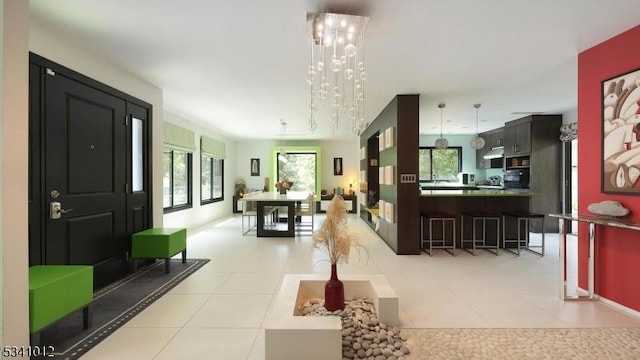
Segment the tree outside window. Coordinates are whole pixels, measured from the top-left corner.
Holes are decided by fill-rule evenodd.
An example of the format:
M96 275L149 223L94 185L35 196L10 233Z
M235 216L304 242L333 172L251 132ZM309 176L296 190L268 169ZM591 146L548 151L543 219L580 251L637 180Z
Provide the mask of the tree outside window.
M276 181L286 178L293 182L292 191L302 191L315 192L316 186L316 165L317 155L314 153L291 153L287 152L286 157L288 161L286 163L278 160L278 169L277 167L278 178ZM270 189L273 191L276 189Z
M223 200L223 167L224 161L223 159L205 155L201 155L201 204L204 204L213 202Z
M457 175L461 172L462 158L462 147L450 147L446 149L437 149L433 147L421 147L419 150L419 181L457 181Z
M163 208L167 211L178 210L191 207L191 197L192 191L190 186L192 173L191 164L191 160L192 154L188 152L171 149L164 149L163 154Z

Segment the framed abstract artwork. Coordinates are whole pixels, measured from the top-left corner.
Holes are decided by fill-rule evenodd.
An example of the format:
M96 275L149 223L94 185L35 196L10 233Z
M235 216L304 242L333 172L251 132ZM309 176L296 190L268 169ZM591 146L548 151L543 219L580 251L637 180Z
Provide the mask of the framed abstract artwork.
M260 159L258 158L251 158L250 167L251 176L260 176Z
M602 191L606 193L617 193L640 194L640 68L636 70L602 81L602 115L603 119L602 144Z
M343 169L342 158L334 158L334 175L339 176L339 175L343 175Z

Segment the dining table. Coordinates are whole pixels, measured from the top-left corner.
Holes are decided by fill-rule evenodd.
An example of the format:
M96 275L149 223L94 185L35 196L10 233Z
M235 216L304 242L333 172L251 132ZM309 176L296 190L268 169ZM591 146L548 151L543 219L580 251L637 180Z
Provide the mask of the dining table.
M288 191L283 194L277 191L272 192L257 192L246 194L240 201L248 202L253 201L256 205L257 220L256 221L257 227L256 231L257 237L295 237L295 212L302 202L308 200L312 193L303 191ZM279 214L283 208L286 208L286 227L280 227L278 215L274 216L276 224L267 225L266 219L268 215Z

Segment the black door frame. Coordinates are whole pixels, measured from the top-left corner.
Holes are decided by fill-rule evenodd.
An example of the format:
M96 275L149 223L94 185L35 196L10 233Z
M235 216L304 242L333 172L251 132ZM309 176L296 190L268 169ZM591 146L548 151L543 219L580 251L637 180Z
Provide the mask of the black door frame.
M130 185L126 188L125 215L127 239L127 247L126 258L130 257L130 234L153 226L152 187L152 105L148 103L33 53L29 53L29 92L30 98L29 107L29 215L29 266L47 264L46 254L44 250L46 241L45 223L49 215L48 210L49 197L44 188L45 150L43 145L46 138L45 129L45 109L44 105L45 95L44 77L52 74L59 73L92 88L109 94L125 101L127 121L126 134L126 160L124 165L128 184L131 184L132 170L131 150L132 116L143 121L143 139L144 143L143 168L143 191L133 192Z
M569 214L572 212L572 189L573 185L572 180L572 141L566 141L562 143L563 147L563 172L564 182L563 187L564 191L563 206L562 212ZM568 228L566 229L567 233L572 233L574 230L577 231L577 229L573 229L573 222L567 222Z

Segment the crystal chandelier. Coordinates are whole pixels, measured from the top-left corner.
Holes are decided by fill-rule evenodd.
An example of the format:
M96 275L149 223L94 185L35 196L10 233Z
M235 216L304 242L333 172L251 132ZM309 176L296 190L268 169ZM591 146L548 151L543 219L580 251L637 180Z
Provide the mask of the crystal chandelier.
M435 147L438 149L446 149L448 146L448 141L447 139L443 137L443 110L447 104L443 103L439 103L437 108L440 108L440 131L440 136L435 142Z
M485 140L481 137L478 134L478 112L481 105L479 102L478 104L474 104L474 108L476 109L476 133L473 139L470 140L470 147L473 149L482 149L485 145Z
M367 77L365 70L364 53L364 32L368 21L367 17L353 15L329 13L307 13L307 21L310 32L310 63L307 75L307 81L310 87L310 107L309 128L313 133L318 127L317 121L319 104L331 110L330 121L333 129L337 129L340 117L351 121L353 134L358 135L365 129L364 110L365 93L364 84Z

